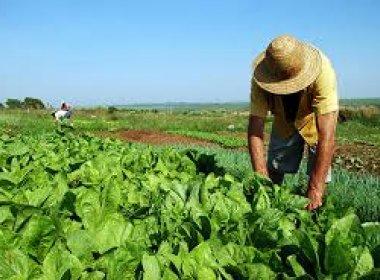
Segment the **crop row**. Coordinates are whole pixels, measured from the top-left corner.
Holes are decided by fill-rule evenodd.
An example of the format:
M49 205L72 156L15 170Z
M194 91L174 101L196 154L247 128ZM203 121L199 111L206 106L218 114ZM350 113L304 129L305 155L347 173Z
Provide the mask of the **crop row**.
M214 132L194 131L189 131L180 130L176 131L169 131L169 133L174 134L182 135L212 142L218 144L223 147L226 148L234 148L245 147L247 144L247 140L239 137L213 133Z
M158 150L85 136L42 134L37 136L1 137L0 145L0 279L256 279L372 279L379 276L380 236L380 225L376 223L361 224L357 216L351 212L336 211L329 202L317 214L305 211L306 199L291 192L291 188L274 186L266 179L256 175L239 180L210 163L207 155L193 151L179 152L170 148Z

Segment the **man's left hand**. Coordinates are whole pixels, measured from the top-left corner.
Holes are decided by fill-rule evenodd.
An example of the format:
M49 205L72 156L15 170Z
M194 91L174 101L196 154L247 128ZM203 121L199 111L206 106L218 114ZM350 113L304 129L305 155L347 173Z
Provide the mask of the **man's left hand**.
M310 211L314 210L322 206L323 198L324 191L323 188L319 188L313 187L310 186L307 193L307 197L308 197L310 201L306 208Z

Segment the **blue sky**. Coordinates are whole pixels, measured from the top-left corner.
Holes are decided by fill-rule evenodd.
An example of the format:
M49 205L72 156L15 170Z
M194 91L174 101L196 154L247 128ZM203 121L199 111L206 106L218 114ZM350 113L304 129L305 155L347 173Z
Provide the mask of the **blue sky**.
M28 96L38 97L53 104L65 100L81 105L108 104L122 104L140 102L167 102L171 101L196 102L248 101L252 59L263 49L273 37L285 33L290 33L321 48L331 59L338 73L341 97L380 97L379 87L380 43L380 1L373 0L285 1L209 1L205 0L181 1L153 1L41 0L0 0L0 100L10 97L21 98Z

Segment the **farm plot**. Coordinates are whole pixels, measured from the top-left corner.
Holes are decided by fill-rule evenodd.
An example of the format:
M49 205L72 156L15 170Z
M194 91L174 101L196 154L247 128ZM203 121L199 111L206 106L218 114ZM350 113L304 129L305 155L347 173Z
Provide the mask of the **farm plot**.
M317 213L310 213L304 210L308 200L291 192L291 188L274 186L264 178L255 175L239 180L211 164L204 165L209 159L206 155L191 151L178 152L171 148L156 150L110 140L103 140L87 136L61 135L53 133L34 136L0 137L0 279L9 279L337 279L373 279L379 277L380 257L380 225L376 222L361 224L357 216L351 212L334 211L334 207L329 203Z
M236 137L228 135L218 134L210 132L196 131L170 131L167 133L170 133L176 135L182 135L195 138L198 139L205 140L218 144L223 147L226 148L238 148L245 147L247 146L247 142L246 137L244 138Z

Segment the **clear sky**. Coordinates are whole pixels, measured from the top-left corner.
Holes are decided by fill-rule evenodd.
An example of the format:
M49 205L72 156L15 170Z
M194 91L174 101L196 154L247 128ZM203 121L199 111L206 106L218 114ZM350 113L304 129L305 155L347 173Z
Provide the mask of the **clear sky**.
M203 102L248 101L252 59L267 45L271 38L284 33L290 33L321 48L331 58L338 74L341 97L380 97L379 85L380 77L380 0L280 1L261 1L249 0L212 1L202 0L180 1L76 0L0 0L0 101L8 97L19 98L30 96L54 103L64 100L80 105L108 104L122 104L140 102Z

